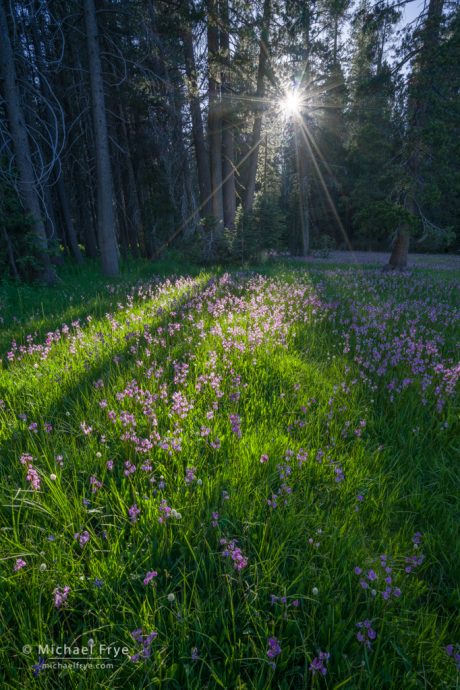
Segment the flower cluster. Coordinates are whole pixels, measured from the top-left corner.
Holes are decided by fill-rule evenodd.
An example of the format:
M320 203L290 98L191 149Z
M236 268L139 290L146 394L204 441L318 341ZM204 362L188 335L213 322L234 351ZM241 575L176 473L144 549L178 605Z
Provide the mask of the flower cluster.
M37 471L33 465L33 459L32 455L26 453L21 455L20 459L20 463L27 468L26 480L30 482L31 488L34 490L39 490L41 486L41 482L40 477Z
M86 529L84 532L80 533L75 533L74 535L74 539L78 541L81 547L83 548L90 539L90 535L88 531Z
M128 513L130 521L134 524L138 521L138 517L141 511L140 510L137 505L138 504L134 504L129 508Z
M267 655L269 659L273 659L280 655L282 650L280 645L279 642L276 637L270 637L268 640L268 646Z
M237 545L236 540L232 540L228 541L223 538L220 541L220 543L223 548L221 555L225 558L229 558L233 561L234 567L237 571L241 571L248 565L248 561L247 557L243 554L241 550Z
M370 650L372 642L376 639L377 635L375 631L372 627L372 622L366 619L365 621L355 623L359 630L356 636L358 641L364 645Z
M103 485L102 481L98 480L96 476L92 475L89 480L91 488L92 493L96 493L101 489Z
M456 645L450 644L445 647L445 651L447 655L451 658L452 658L456 665L458 671L460 671L460 645L458 644Z
M286 596L279 596L272 594L270 596L271 603L272 605L277 604L279 604L287 606L292 606L295 608L299 607L300 603L299 599L295 599L289 604Z
M124 472L123 472L125 477L128 477L136 472L136 465L134 465L131 461L127 460L124 464Z
M71 590L69 586L64 586L62 589L58 587L54 589L54 604L56 608L60 608L66 605L67 600L69 594Z
M275 509L277 508L280 500L285 507L288 503L288 496L292 494L292 487L287 484L283 482L276 493L272 493L271 499L267 499L267 503L270 508Z
M240 427L241 421L239 415L235 414L230 414L230 420L232 432L239 438L241 438L242 434L241 429L241 425Z
M143 583L146 587L158 574L157 571L151 571L147 572L145 577L144 578Z
M38 663L33 665L32 666L33 675L36 679L38 677L40 673L44 668L46 663L44 658L39 656Z
M141 645L141 649L130 657L131 661L135 663L136 662L143 658L149 658L151 655L151 646L153 641L158 635L158 631L152 631L149 635L144 636L142 628L138 628L131 633L134 640L140 645Z
M324 676L327 674L327 664L330 658L330 653L326 652L319 651L318 656L313 659L309 667L310 673L311 671L314 676L317 672Z
M355 574L360 576L359 583L362 589L369 590L372 596L377 596L377 587L381 587L380 592L383 599L387 601L393 597L398 599L401 595L401 589L397 586L395 586L393 569L388 562L388 558L386 554L382 554L379 559L379 566L381 567L376 566L377 569L371 568L364 572L362 568L357 565L354 569Z
M188 487L189 486L196 480L196 467L188 467L186 468L185 479L185 483Z
M422 554L418 555L414 555L406 557L405 560L406 565L405 568L405 572L408 574L412 572L424 562L425 558L426 557Z
M211 526L214 528L218 527L219 512L212 512L212 515Z

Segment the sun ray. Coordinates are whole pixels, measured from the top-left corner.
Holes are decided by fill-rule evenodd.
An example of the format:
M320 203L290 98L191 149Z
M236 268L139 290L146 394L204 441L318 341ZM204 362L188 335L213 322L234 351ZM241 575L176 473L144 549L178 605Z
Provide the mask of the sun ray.
M183 232L189 222L202 211L202 210L212 198L215 192L213 192L200 204L192 212L176 229L172 234L161 246L156 252L157 258L168 247L171 242ZM265 137L264 133L256 143L252 146L229 174L224 178L222 180L221 184L217 187L216 191L221 190L226 181L241 167L257 147L259 147Z
M294 90L287 91L283 98L280 101L280 107L283 114L287 117L297 117L300 115L302 106L302 98L297 90L293 89Z
M326 183L315 156L311 145L308 130L302 121L300 130L310 155L310 158L314 166L320 182L334 217L339 227L345 241L351 253L353 260L358 263L356 258L353 252L351 243L339 215Z

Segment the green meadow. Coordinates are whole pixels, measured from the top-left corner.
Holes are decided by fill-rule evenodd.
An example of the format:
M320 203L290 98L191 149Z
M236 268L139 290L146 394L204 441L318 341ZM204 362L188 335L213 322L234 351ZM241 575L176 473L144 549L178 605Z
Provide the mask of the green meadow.
M281 261L243 271L203 270L147 263L126 265L119 280L103 278L94 267L63 270L57 288L0 284L0 505L0 651L2 688L45 688L292 689L315 688L374 689L459 688L459 408L455 385L458 377L458 282L452 271L416 270L409 274L384 274L371 266L307 267Z

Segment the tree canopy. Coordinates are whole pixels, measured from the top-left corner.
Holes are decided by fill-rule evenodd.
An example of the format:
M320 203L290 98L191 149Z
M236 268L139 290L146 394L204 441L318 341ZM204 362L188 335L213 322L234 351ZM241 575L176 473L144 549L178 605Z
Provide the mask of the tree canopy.
M169 246L202 261L251 261L264 251L286 251L303 256L326 247L384 250L391 254L389 268L405 267L409 245L420 251L458 250L460 246L460 71L460 11L457 3L446 0L426 0L416 16L405 14L411 0L254 0L52 0L31 0L0 3L0 268L15 278L55 280L54 265L67 254L76 261L99 257L106 275L117 275L120 254L156 258Z

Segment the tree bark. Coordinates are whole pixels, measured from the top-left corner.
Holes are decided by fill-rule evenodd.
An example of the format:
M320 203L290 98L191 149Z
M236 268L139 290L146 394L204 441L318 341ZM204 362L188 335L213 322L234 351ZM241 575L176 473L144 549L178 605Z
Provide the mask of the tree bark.
M218 25L217 0L207 0L207 8L208 12L207 23L208 53L208 70L209 76L208 95L209 99L208 118L208 133L211 176L211 195L212 213L216 232L220 233L224 226L222 180L222 124L220 94L218 57L219 53L219 36Z
M333 27L333 64L336 65L337 63L338 39L338 16L334 14Z
M414 81L420 80L427 81L426 88L434 88L433 80L430 74L430 66L439 46L440 33L444 0L430 0L425 24L422 30L423 39L419 57L418 70L415 66L411 79L414 91L408 100L408 114L409 120L408 137L409 145L407 168L409 180L409 187L406 197L405 207L415 215L417 211L416 199L420 196L424 185L420 180L420 169L424 154L422 142L420 141L421 135L427 116L428 101L425 89L421 89ZM398 231L395 243L386 270L405 269L407 264L410 240L410 228L404 225Z
M310 241L310 220L309 195L308 153L301 128L303 125L299 122L295 122L296 134L296 139L297 165L299 180L298 180L300 232L300 248L302 256L308 256Z
M118 233L120 249L122 257L127 257L130 252L130 245L129 224L127 212L127 206L123 178L121 172L121 163L120 158L117 154L115 160L113 180L116 202L115 206L116 210L116 225Z
M63 177L62 171L59 172L57 179L57 191L62 214L64 222L65 232L68 245L74 258L79 265L83 262L83 257L78 242L77 235L73 221L70 206L69 200Z
M115 276L119 274L118 251L115 229L113 202L113 183L110 156L101 61L100 55L96 14L94 0L84 0L84 10L87 38L93 116L94 124L98 209L98 234L103 272L108 276Z
M230 70L229 12L228 0L221 0L221 26L220 43L223 63L222 78L222 109L223 113L222 122L223 127L222 136L222 166L223 188L223 202L224 224L226 228L233 229L236 211L236 199L234 153L234 141L233 118L231 99Z
M170 192L171 202L176 214L176 223L179 219L179 225L171 236L170 241L181 235L185 237L191 235L197 227L199 220L199 212L193 196L190 177L189 158L184 139L184 129L182 109L183 105L183 94L178 86L182 81L182 75L176 62L171 60L167 49L168 37L158 26L154 2L149 2L152 43L152 57L155 73L159 78L159 84L155 86L165 98L163 106L167 116L165 131L161 131L160 137L167 135L171 143L171 150L165 151L160 139L157 143L159 153L158 157L162 162L165 172ZM191 50L192 64L194 61L193 44ZM207 161L205 157L205 166L208 171Z
M406 228L401 228L398 232L389 261L387 270L404 270L407 266L410 237L410 231Z
M300 177L299 184L299 204L300 218L301 240L301 246L302 256L308 256L310 244L310 223L309 196L309 181L306 173Z
M77 197L79 201L79 207L80 225L83 229L85 249L85 255L90 259L96 259L98 256L98 249L96 239L96 234L94 231L94 222L91 207L91 201L84 194L84 190L80 188Z
M188 86L190 105L192 124L192 136L196 159L198 183L200 198L200 214L202 218L208 217L212 214L211 197L211 179L208 161L208 153L206 147L201 109L198 89L197 72L194 52L193 39L190 29L187 26L182 33L182 37L184 50L185 64Z
M271 0L264 0L262 24L259 52L259 57L256 94L257 104L257 109L254 121L251 142L251 151L248 161L248 168L245 191L243 199L243 207L246 212L251 212L253 207L256 183L259 149L260 144L262 127L263 107L261 101L265 95L265 77L268 58L268 50L269 30L271 14Z
M127 193L127 204L128 216L130 225L129 230L131 250L134 256L139 256L139 250L142 254L142 245L141 238L143 235L141 210L130 146L128 131L125 119L125 112L120 104L120 113L122 132L126 153Z
M93 177L91 170L91 159L88 142L88 132L91 128L91 113L81 113L75 126L68 129L68 150L76 152L69 158L69 170L70 184L68 189L73 191L74 206L81 239L84 246L84 256L93 259L98 258L97 233L97 222L94 211L96 205L95 200ZM69 37L66 44L69 54L69 58L75 68L70 75L61 75L61 82L65 82L63 77L68 76L70 84L62 84L62 89L64 94L63 105L65 112L70 113L77 108L79 103L85 101L84 82L77 79L77 74L84 72L81 60L81 53L78 46Z
M116 136L126 154L124 159L118 153L115 170L115 190L118 184L119 191L115 192L116 208L120 208L123 218L118 213L118 226L124 226L127 242L133 257L138 257L140 248L140 238L142 234L142 218L131 152L130 139L127 124L127 114L123 106L121 92L117 89L109 102L109 109L118 115L116 123ZM115 63L111 63L110 67L115 83L121 79L117 71ZM109 51L111 46L102 46ZM120 242L124 238L120 234Z
M39 197L37 193L35 175L33 167L27 131L16 80L16 72L12 47L10 40L7 19L3 3L0 2L0 73L4 81L4 91L11 136L16 156L16 165L18 173L18 188L20 197L25 209L32 219L32 225L37 244L37 248L43 265L42 277L47 284L54 284L56 280L56 275L50 260L45 226L42 218Z
M10 267L11 275L15 280L19 280L20 277L17 268L15 260L13 247L5 225L1 222L0 218L0 223L4 240L6 246L8 258L8 262Z

